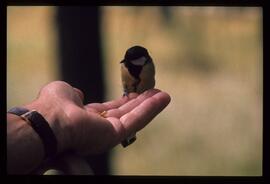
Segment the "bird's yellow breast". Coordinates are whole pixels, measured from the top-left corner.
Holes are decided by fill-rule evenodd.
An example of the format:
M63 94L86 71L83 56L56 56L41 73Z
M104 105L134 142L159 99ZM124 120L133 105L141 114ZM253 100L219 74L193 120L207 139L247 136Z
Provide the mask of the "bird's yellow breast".
M153 63L151 62L143 66L142 70L139 76L141 80L140 81L137 85L135 91L134 84L136 83L137 79L132 76L127 69L124 64L121 64L121 70L122 84L125 91L129 93L132 92L141 93L149 89L154 88L155 84L155 68Z

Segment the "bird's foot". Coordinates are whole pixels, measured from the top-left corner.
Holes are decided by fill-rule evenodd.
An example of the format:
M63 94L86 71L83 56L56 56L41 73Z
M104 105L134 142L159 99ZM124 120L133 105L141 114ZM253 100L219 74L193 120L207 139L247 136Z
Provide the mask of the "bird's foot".
M123 96L124 98L126 96L127 98L129 93L127 91L124 91Z

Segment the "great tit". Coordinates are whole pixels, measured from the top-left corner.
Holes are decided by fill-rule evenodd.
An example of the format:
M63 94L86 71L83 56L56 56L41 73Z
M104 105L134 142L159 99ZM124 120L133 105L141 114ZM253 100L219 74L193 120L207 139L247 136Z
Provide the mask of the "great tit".
M124 58L120 63L121 63L121 75L123 88L123 92L124 92L123 96L127 96L130 92L135 92L140 94L149 89L154 88L155 84L155 69L152 58L150 56L148 52L144 47L140 46L133 46L126 51ZM134 133L126 139L125 140L121 142L122 146L125 147L132 143L136 140L136 133Z

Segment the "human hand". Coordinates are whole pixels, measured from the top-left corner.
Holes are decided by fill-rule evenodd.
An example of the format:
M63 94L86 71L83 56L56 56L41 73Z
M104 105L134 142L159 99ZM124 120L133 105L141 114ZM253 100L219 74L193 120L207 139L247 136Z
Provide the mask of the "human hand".
M37 99L32 103L26 106L27 108L32 109L34 108L44 115L52 128L58 140L59 149L57 153L72 149L80 155L87 155L101 153L115 146L131 134L140 130L144 127L170 103L170 97L168 94L157 89L151 89L139 95L135 93L130 93L128 97L123 97L119 99L103 103L91 103L83 106L83 93L79 90L62 81L54 81L42 88ZM100 114L105 111L107 113L103 116Z

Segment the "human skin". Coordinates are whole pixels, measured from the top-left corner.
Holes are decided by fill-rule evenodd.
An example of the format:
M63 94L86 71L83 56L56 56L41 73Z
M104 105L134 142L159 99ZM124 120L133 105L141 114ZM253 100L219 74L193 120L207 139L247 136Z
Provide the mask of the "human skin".
M107 151L117 145L129 135L142 129L170 103L170 95L157 89L151 89L141 94L131 93L126 97L122 97L118 99L102 103L92 103L84 105L83 102L84 94L79 90L62 81L55 81L48 84L41 89L36 99L28 104L21 106L31 110L36 109L47 120L57 139L58 143L57 155L70 150L81 156L93 155ZM25 174L29 173L39 166L44 159L44 151L42 143L38 135L27 122L18 116L7 113L7 168L8 174ZM105 115L100 115L105 111Z

